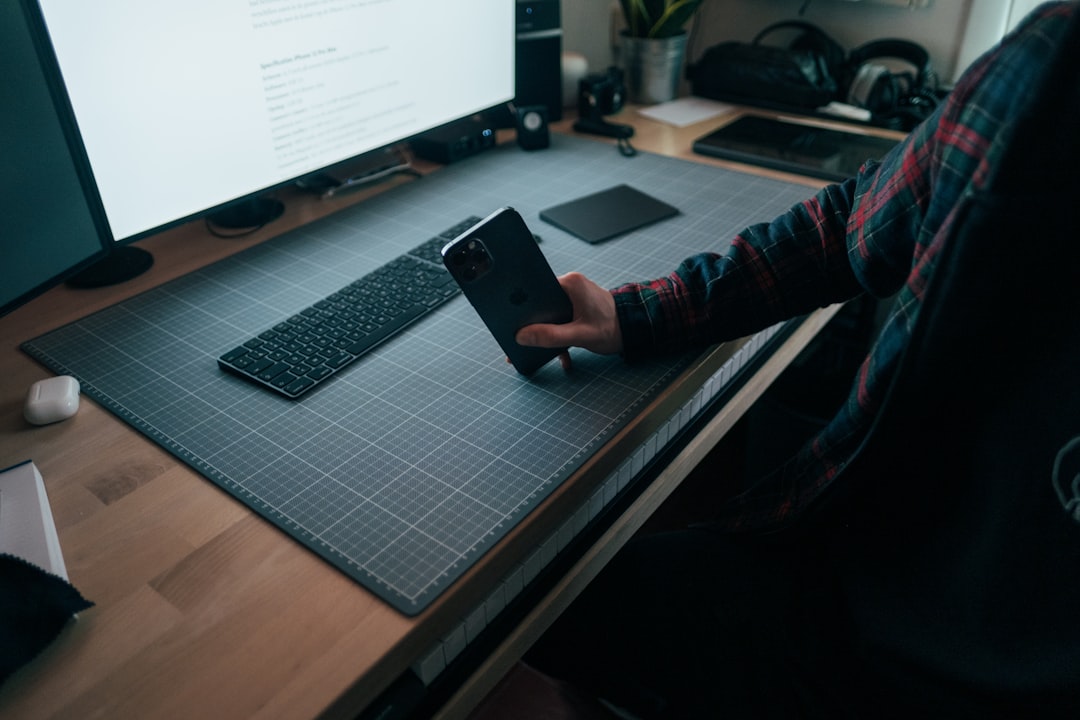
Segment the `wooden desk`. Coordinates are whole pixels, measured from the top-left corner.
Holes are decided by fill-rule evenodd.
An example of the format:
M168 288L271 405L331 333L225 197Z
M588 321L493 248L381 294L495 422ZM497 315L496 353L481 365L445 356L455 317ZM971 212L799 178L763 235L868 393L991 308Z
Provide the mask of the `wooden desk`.
M50 373L19 351L19 343L342 207L409 180L404 178L330 202L283 190L287 215L272 226L241 239L224 240L210 236L201 223L191 223L141 242L157 259L151 271L121 286L94 290L55 289L0 320L0 466L33 458L45 478L71 581L95 603L41 655L0 688L0 716L7 718L78 717L138 718L203 717L354 717L482 599L509 568L555 529L585 497L591 480L605 475L656 426L657 418L683 404L738 346L733 342L708 351L673 386L426 611L413 619L398 613L92 401L85 399L76 418L40 429L26 424L20 412L27 387ZM630 507L531 610L443 708L444 717L463 717L718 440L833 314L834 308L816 312L772 356ZM637 125L637 148L727 167L740 166L691 154L690 140L721 123L717 119L679 130L639 118L628 108L618 120ZM822 182L767 172L807 185L809 193Z

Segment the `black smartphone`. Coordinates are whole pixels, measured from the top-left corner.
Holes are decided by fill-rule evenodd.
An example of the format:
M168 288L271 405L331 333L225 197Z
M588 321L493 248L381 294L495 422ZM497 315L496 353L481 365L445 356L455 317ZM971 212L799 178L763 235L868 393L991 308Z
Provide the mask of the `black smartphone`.
M528 377L557 355L561 350L520 346L515 340L516 332L525 325L536 323L562 323L572 320L572 304L561 286L523 218L512 207L503 207L477 223L442 248L443 262L517 371Z

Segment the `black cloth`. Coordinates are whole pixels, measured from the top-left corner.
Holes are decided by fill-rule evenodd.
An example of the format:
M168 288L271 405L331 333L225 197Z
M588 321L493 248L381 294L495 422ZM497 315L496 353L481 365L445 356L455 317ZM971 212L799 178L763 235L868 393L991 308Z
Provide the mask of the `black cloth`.
M68 582L12 555L0 554L0 684L20 667L31 660L55 639L75 614L93 606Z

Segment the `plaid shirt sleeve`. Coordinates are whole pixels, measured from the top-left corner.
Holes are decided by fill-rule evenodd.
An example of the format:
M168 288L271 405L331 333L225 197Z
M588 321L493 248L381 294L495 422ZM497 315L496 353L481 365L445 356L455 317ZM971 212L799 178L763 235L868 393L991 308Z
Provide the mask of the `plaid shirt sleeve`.
M848 464L868 431L911 332L940 247L949 238L951 220L969 187L981 185L1000 150L1010 121L1031 93L1076 3L1060 3L1041 6L1004 41L975 62L936 111L879 163L867 163L853 179L827 187L771 222L752 226L737 234L725 254L705 253L686 259L671 275L646 283L632 283L612 289L624 339L624 354L629 360L661 351L680 351L746 335L787 319L866 292L882 298L897 294L891 316L858 373L846 403L830 423L785 466L733 501L722 523L733 529L778 525L797 516Z

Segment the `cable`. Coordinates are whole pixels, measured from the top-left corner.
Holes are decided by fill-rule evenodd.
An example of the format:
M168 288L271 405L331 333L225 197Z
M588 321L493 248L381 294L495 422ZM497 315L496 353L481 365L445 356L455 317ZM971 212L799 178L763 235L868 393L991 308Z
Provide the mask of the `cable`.
M575 122L573 127L575 131L615 138L620 153L629 158L638 153L628 140L635 134L632 126L607 122L601 119L589 118L581 118Z

